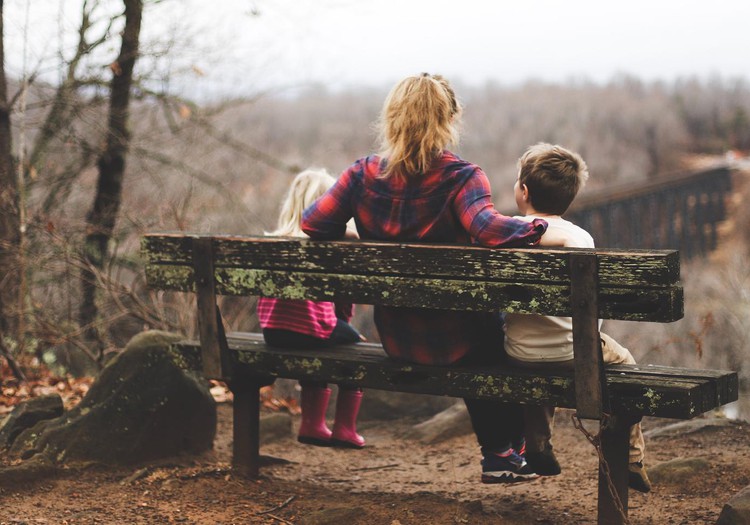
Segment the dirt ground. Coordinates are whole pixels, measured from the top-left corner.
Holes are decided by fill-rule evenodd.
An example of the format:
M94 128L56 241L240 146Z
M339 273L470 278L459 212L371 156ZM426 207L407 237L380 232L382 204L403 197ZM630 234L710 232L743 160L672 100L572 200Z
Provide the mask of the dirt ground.
M0 490L0 524L340 524L397 525L420 524L595 524L596 508L596 458L589 442L571 425L569 411L558 412L555 442L564 471L559 476L516 485L484 485L479 482L479 453L472 434L429 447L400 437L414 421L372 422L360 426L369 443L364 450L345 450L303 446L291 436L262 447L261 452L270 462L257 482L236 477L229 468L231 441L231 405L219 405L220 426L214 451L199 457L181 458L160 465L129 469L96 467L65 471L55 477ZM673 484L657 484L651 494L630 493L630 519L632 524L714 524L726 500L750 483L750 424L721 428L712 428L674 438L654 438L647 441L649 463L653 465L678 457L704 457L710 461L709 469ZM645 431L669 422L664 420L644 420Z

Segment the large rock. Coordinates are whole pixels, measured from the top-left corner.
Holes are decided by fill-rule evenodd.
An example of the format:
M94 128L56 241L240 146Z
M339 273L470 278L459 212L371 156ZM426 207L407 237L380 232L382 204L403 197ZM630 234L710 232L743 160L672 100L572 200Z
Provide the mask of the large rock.
M715 525L750 525L750 487L746 487L730 499L724 506L718 520Z
M61 417L40 422L20 434L11 447L10 456L25 459L41 453L56 463L67 462L98 462L114 464L134 464L184 453L198 453L211 448L216 430L216 406L205 381L198 376L179 367L180 356L171 348L171 343L181 339L179 335L156 331L140 333L130 341L123 352L106 366L79 405Z
M680 484L686 479L706 470L710 467L710 463L706 458L696 457L689 458L678 458L657 464L657 465L650 467L648 471L650 479L655 483L660 484Z
M472 425L464 402L457 402L445 410L435 415L426 421L414 426L406 432L404 437L418 440L426 444L434 444L442 442L455 437L466 435L472 433Z
M698 418L671 424L644 432L644 436L649 439L660 437L676 437L703 431L707 429L729 427L745 424L742 421L718 417L713 418Z
M264 445L282 439L292 436L292 419L290 413L280 412L275 412L268 414L262 414L259 423L259 437L260 445Z
M5 449L9 448L19 435L25 430L35 425L40 421L56 418L62 416L64 409L62 398L56 394L53 395L43 396L20 403L0 424L0 449Z
M51 459L42 454L37 454L30 459L0 469L0 487L15 489L21 484L51 477L58 473L58 468Z
M395 392L376 390L365 390L359 415L359 420L390 420L408 416L421 417L428 417L440 412L456 403L456 399L449 397ZM332 401L329 407L329 415L332 416L335 403Z

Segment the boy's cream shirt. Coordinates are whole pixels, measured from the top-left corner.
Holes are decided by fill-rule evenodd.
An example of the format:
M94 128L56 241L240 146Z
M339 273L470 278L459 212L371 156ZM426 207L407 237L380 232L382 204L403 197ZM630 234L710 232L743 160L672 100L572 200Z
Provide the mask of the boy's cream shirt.
M573 347L572 318L508 313L505 317L505 350L509 356L521 361L538 362L557 362L573 360ZM529 222L536 218L540 218L548 222L548 231L556 229L562 232L569 239L565 247L595 248L594 241L590 234L583 229L568 221L558 216L551 216L538 217L530 215L514 217Z

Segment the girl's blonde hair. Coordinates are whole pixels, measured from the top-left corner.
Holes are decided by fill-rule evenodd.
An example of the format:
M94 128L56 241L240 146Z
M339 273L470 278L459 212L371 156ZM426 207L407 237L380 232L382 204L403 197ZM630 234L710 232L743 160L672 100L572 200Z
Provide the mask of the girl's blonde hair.
M281 236L307 237L300 227L300 223L304 209L311 205L314 201L324 194L337 181L324 169L308 169L296 175L284 199L279 216L277 229L272 232L265 232L266 235Z
M397 176L402 177L426 173L434 160L448 145L457 143L459 138L458 121L462 109L448 81L441 76L424 73L417 76L408 77L398 83L391 91L385 101L378 124L381 143L381 156L387 159L387 166L381 177Z

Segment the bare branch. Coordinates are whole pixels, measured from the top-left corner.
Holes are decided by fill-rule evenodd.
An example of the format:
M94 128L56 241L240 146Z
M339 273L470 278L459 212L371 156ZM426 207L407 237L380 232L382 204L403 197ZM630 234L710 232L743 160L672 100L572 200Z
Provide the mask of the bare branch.
M26 382L27 380L23 372L13 357L11 351L7 347L1 336L0 339L0 353L6 360L14 375L18 380L22 382Z
M250 210L240 201L235 193L226 188L222 182L217 180L209 174L186 163L158 152L141 147L134 147L133 151L138 156L151 159L163 165L179 169L183 171L192 178L213 189L234 206L243 208L243 212L259 220L260 218L257 214Z
M83 3L81 11L81 22L78 28L78 40L74 56L68 61L66 78L58 87L50 109L29 157L29 167L33 167L38 169L52 140L57 136L60 131L67 128L77 113L76 109L75 96L79 88L85 85L100 85L105 82L100 79L88 79L84 81L77 79L77 68L84 57L90 54L98 47L105 43L109 37L114 19L110 19L104 32L100 37L91 42L87 41L87 34L93 25L91 19L93 11L97 6L96 1L92 7L88 0Z
M285 162L255 148L247 144L242 143L227 132L218 130L213 124L206 120L201 119L197 122L207 133L211 137L221 144L226 145L235 151L244 155L249 158L263 163L282 172L294 174L302 169L298 166L285 163Z

